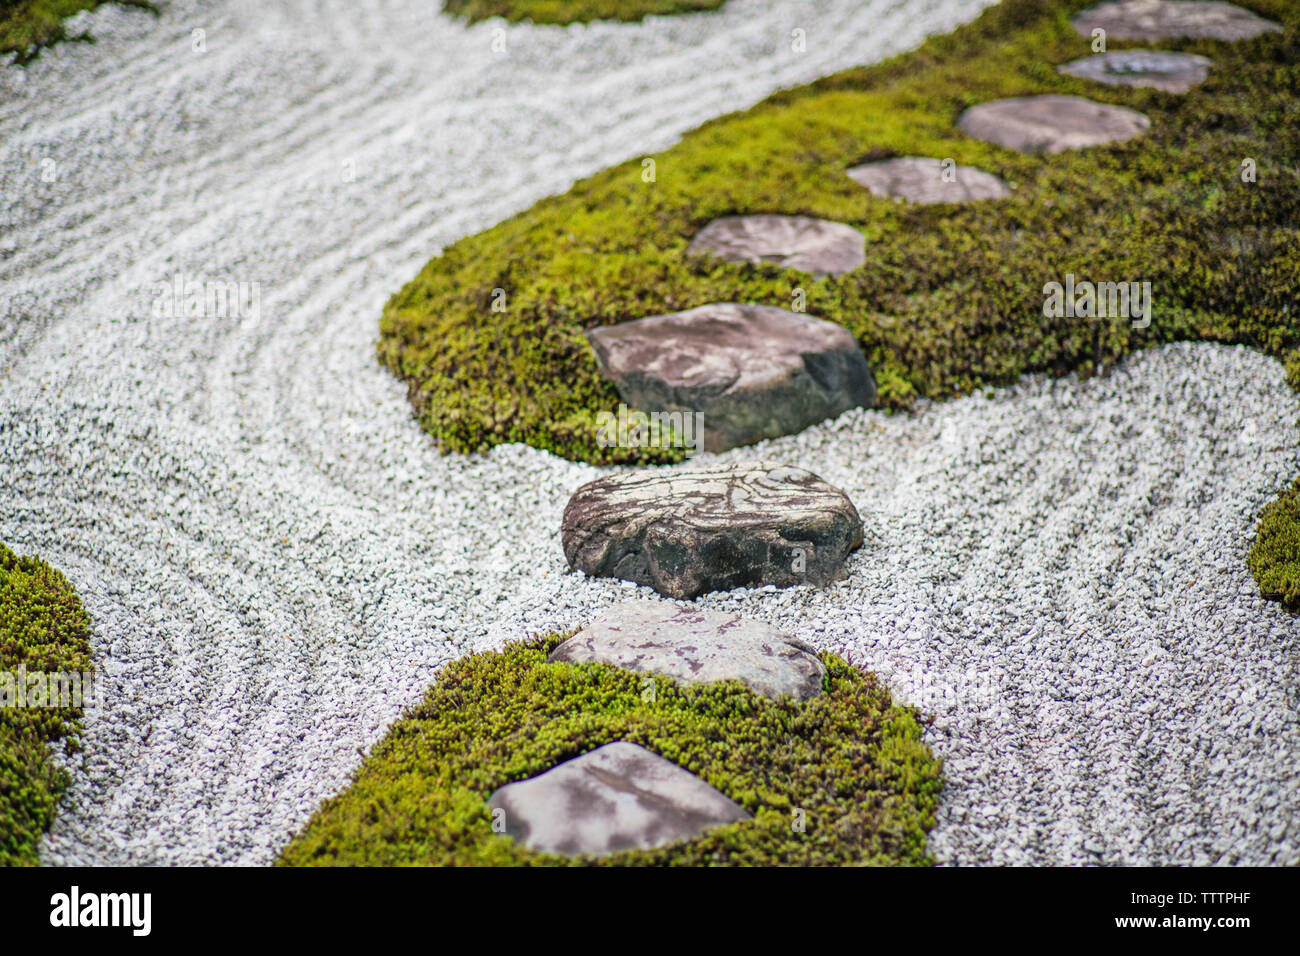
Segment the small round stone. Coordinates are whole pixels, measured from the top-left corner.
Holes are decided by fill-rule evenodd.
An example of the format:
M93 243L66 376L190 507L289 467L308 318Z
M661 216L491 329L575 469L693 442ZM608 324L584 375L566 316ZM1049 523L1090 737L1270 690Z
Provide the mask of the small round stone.
M1241 7L1229 3L1200 0L1113 0L1084 11L1073 18L1072 23L1078 33L1089 38L1095 29L1102 29L1112 39L1150 42L1182 38L1207 38L1230 42L1249 39L1266 32L1280 31L1280 26Z
M816 218L780 215L748 215L723 217L712 221L697 235L688 248L688 254L709 254L731 262L750 263L772 263L783 267L802 270L820 276L844 274L865 264L865 239L862 233L849 225Z
M1004 99L968 108L958 120L958 127L975 138L1022 152L1053 154L1067 150L1124 141L1143 134L1151 122L1145 115L1130 109L1096 102L1082 97L1059 95L1042 95Z
M1205 57L1169 51L1141 50L1125 50L1105 53L1082 58L1058 67L1058 72L1106 84L1153 88L1172 93L1182 93L1204 81L1213 62Z
M992 174L973 167L959 166L929 157L901 157L852 167L847 172L848 176L877 195L897 198L919 203L961 202L1003 198L1010 195L1010 189L1003 180Z

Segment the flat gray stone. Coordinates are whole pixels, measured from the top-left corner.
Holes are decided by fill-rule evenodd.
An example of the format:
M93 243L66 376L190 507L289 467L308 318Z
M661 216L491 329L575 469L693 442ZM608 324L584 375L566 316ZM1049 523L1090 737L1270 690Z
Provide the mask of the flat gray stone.
M650 849L697 836L714 827L751 818L747 811L695 775L638 745L619 740L562 763L541 775L498 788L488 799L491 810L504 810L505 832L531 850L564 855L603 855L631 849Z
M662 595L688 600L702 593L745 586L825 584L841 576L845 557L863 542L863 526L857 511L844 493L804 469L763 462L704 469L674 470L655 469L606 475L580 487L567 504L562 521L562 545L570 567L594 577L615 577L651 587Z
M1011 192L1005 182L995 175L973 167L953 165L948 176L941 160L927 157L900 157L857 166L847 170L848 176L877 195L922 203L962 202L1004 198Z
M1108 39L1150 41L1182 38L1207 38L1232 42L1251 38L1265 32L1281 30L1279 25L1234 4L1197 0L1113 0L1081 12L1071 20L1076 32L1090 38L1094 29L1105 29Z
M603 376L614 384L625 403L644 412L702 412L703 449L719 451L792 433L855 407L875 404L875 380L854 336L842 326L802 313L761 305L716 304L594 329L586 333Z
M1204 81L1213 62L1206 57L1169 51L1143 50L1125 50L1098 54L1076 60L1058 67L1058 72L1106 84L1153 88L1172 93L1182 93Z
M863 265L866 260L864 235L849 225L811 217L776 215L725 216L712 221L696 236L687 249L688 254L709 254L731 262L759 264L770 263L823 276L844 274Z
M958 126L970 136L1025 153L1057 153L1068 149L1081 148L1128 140L1145 132L1151 123L1146 116L1134 110L1095 102L1082 97L1059 95L1041 95L1000 100L969 108L959 117Z
M607 610L550 653L550 661L602 662L640 673L661 675L689 683L741 680L755 692L775 699L785 695L804 701L821 694L826 671L814 648L763 623L734 614L679 607L668 602L628 601Z

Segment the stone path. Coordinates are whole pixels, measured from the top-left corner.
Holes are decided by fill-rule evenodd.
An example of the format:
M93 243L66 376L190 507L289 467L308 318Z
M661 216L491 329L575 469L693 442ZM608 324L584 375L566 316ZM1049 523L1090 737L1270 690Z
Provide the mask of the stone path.
M558 528L565 500L594 470L524 446L503 446L486 456L441 455L412 418L405 387L374 359L375 319L401 277L414 275L435 251L504 220L608 167L667 148L692 127L833 72L897 54L974 18L990 0L733 0L715 14L563 29L486 22L470 28L426 0L351 0L346 9L318 0L168 0L159 16L109 4L87 16L95 42L49 49L27 69L0 67L0 541L57 565L74 581L93 622L92 648L109 702L89 713L70 792L41 852L48 865L265 865L324 800L343 789L362 757L450 660L550 626L574 626L611 601L566 569ZM255 283L258 309L246 315L156 316L151 309L179 273L188 280ZM801 56L782 43L795 19L816 39ZM192 52L192 29L205 28L207 53ZM506 32L507 52L492 49L498 26Z
M842 326L809 315L769 306L723 303L597 328L587 333L602 375L614 383L626 404L647 412L701 413L704 451L720 451L795 432L854 407L870 406L875 403L876 384L855 337Z
M815 569L805 580L822 584L835 576L848 552L861 543L861 521L847 497L809 473L765 465L667 475L619 474L591 481L576 491L563 515L563 546L571 567L650 585L663 594L686 598L742 585L799 583L783 571L798 540L807 536ZM740 817L723 804L709 813L693 809L696 803L727 799L686 772L629 744L618 742L492 795L491 807L510 805L515 836L529 846L564 852L607 852L630 846L655 846ZM819 692L823 670L810 649L755 622L650 602L628 602L594 620L553 652L552 661L601 662L689 681L742 678L758 693L806 698ZM634 405L701 408L708 397L733 387L743 369L759 365L763 379L792 353L781 340L782 310L728 304L589 332L602 371ZM1046 154L1128 140L1144 132L1151 122L1139 112L1072 96L1044 95L1006 99L969 108L957 122L968 135L1025 153ZM765 262L829 274L858 267L862 236L849 226L798 217L738 216L713 221L693 240L688 253L708 252L736 262ZM1275 27L1243 10L1219 3L1122 0L1082 12L1073 23L1085 36L1098 26L1120 39L1190 36L1242 39ZM977 169L946 166L934 158L906 157L851 168L847 175L878 194L927 203L1002 197L1009 193L1001 179ZM1203 80L1212 62L1203 57L1159 51L1115 51L1061 65L1059 72L1103 82L1184 92ZM733 421L752 417L766 400L788 401L791 393L749 388L758 400L728 419L729 439L745 433ZM623 794L643 792L633 777L650 775L653 767L667 782L629 812ZM584 773L614 748L624 762L616 773ZM719 449L746 443L731 439Z
M852 271L865 263L865 236L849 225L808 217L780 215L725 216L710 222L688 246L687 254L709 254L731 262L748 263L771 263L781 267L809 272L816 276L836 276Z

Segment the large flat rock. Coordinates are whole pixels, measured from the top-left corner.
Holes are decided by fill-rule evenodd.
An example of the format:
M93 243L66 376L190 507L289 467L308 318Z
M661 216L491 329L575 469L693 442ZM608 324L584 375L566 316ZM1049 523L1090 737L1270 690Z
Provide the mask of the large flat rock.
M970 136L1025 153L1057 153L1068 149L1081 148L1128 140L1145 132L1151 123L1146 116L1132 109L1099 103L1081 97L1058 95L1041 95L1000 100L969 108L959 117L958 126Z
M601 662L637 672L665 676L688 683L741 680L754 691L774 699L786 695L803 701L821 694L826 670L812 647L763 623L731 613L712 612L655 601L626 601L604 612L551 652L550 661Z
M1071 20L1076 32L1090 38L1094 29L1104 29L1109 39L1146 41L1150 42L1181 38L1207 38L1232 42L1251 38L1265 32L1280 31L1280 26L1236 5L1222 2L1203 2L1199 0L1113 0L1081 12Z
M610 474L581 486L572 496L563 515L562 544L569 566L592 576L614 577L646 585L672 598L691 599L702 593L745 586L825 584L841 576L844 559L863 542L862 521L847 495L804 469L764 462L709 469L639 471Z
M1010 195L1010 189L1002 179L990 173L973 167L953 165L947 169L941 160L927 157L900 157L861 165L846 170L848 176L875 194L924 204L973 201L1002 198Z
M716 256L727 261L753 264L770 263L823 276L844 274L863 265L866 260L864 235L850 225L809 217L766 214L724 217L712 221L694 238L687 250L688 254Z
M702 412L703 449L719 451L792 433L855 407L873 405L877 394L874 378L853 334L839 325L802 313L761 305L716 304L594 329L587 333L602 375L613 383L627 405L645 412Z
M716 789L684 769L638 745L619 740L565 762L540 775L499 788L488 799L490 809L504 811L505 832L531 850L571 856L608 854L631 849L649 849L700 835L713 827L748 819L752 815Z
M1156 88L1165 92L1182 93L1204 81L1213 62L1206 57L1169 51L1147 50L1124 50L1092 55L1058 66L1058 72L1106 84Z

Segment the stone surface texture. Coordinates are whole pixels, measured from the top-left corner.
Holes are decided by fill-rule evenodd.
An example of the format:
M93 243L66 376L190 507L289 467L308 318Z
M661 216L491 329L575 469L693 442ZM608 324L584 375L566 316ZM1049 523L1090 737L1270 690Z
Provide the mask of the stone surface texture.
M1204 81L1213 62L1206 57L1169 51L1145 50L1125 50L1098 54L1076 60L1058 67L1058 72L1106 84L1153 88L1172 93L1182 93Z
M840 576L846 556L863 542L862 522L851 501L842 492L804 469L766 462L703 469L614 473L584 484L570 497L562 519L562 546L570 566L592 577L614 577L646 585L671 598L690 599L706 592L748 586L824 585Z
M1081 97L1061 95L1044 95L1004 99L969 108L959 118L958 125L967 134L985 141L1026 153L1057 153L1068 149L1083 148L1128 140L1145 132L1151 123L1146 116L1131 109L1100 103Z
M793 433L855 407L874 405L877 385L854 335L841 326L809 315L765 305L712 304L595 329L587 333L602 375L612 381L626 404L646 412L679 411L703 413L703 449L719 451Z
M564 762L543 774L499 788L489 798L489 808L504 811L505 832L530 849L569 856L604 855L624 850L653 848L697 836L714 827L751 818L748 812L707 783L673 763L636 744L619 740Z
M961 202L1002 198L1010 195L1010 189L1002 179L988 172L969 166L952 166L950 175L946 176L943 161L933 158L908 156L860 165L849 169L847 175L876 194L921 203Z
M1281 30L1278 25L1236 5L1220 2L1202 2L1198 0L1114 0L1083 11L1072 19L1072 23L1081 35L1090 38L1094 29L1104 29L1109 39L1153 42L1181 38L1206 38L1232 42L1252 38L1262 33Z
M734 614L684 608L664 601L626 601L600 614L552 652L550 661L603 662L640 673L662 675L682 681L699 683L726 680L741 680L757 693L773 698L785 695L804 701L822 693L826 670L813 647L766 624Z
M842 275L865 264L865 238L861 232L847 224L801 216L771 215L725 216L712 221L694 238L687 250L688 254L716 256L731 262L768 263L809 272L817 276Z

